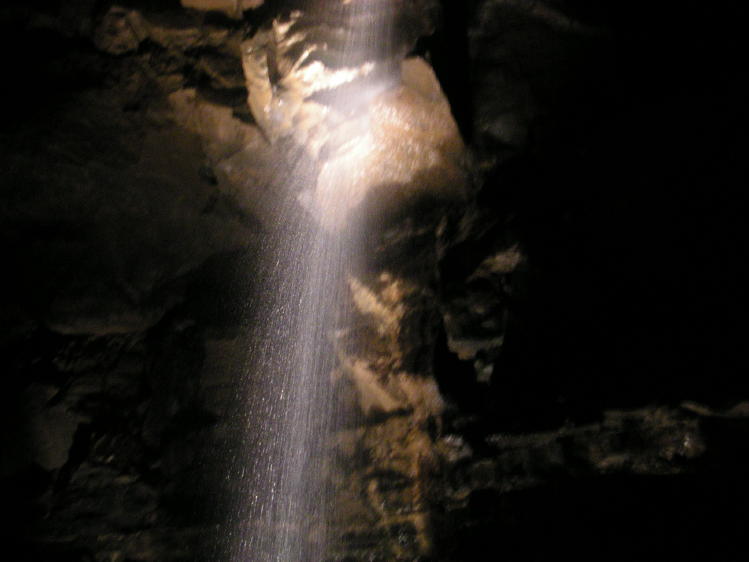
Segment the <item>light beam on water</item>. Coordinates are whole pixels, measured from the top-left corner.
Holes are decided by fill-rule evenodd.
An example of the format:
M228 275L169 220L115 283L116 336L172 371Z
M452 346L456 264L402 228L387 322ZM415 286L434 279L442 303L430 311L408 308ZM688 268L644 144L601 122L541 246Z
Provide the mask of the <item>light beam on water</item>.
M263 265L257 273L260 294L245 375L239 391L243 393L243 445L232 460L232 478L236 478L237 499L229 539L232 562L263 561L323 561L328 544L328 519L332 499L325 487L327 441L333 424L337 422L330 376L335 364L331 335L337 323L346 312L345 273L353 267L353 257L363 248L356 248L357 225L347 224L333 233L307 214L299 203L298 193L315 189L319 169L301 154L288 169L279 169L279 183L285 183L276 225L267 233L263 249ZM365 38L349 30L344 59L359 61L368 57L360 49L382 49L383 35L389 36L382 19L373 20ZM366 149L367 131L353 126L358 136L343 140L349 160L338 170L326 171L336 176L330 185L346 185L346 175L357 173L357 160ZM326 189L317 189L315 205L318 211L337 220L352 206L345 190ZM338 0L350 18L365 18L375 4L382 5L382 0ZM367 94L354 88L332 97L329 103L332 112L358 104L350 97Z

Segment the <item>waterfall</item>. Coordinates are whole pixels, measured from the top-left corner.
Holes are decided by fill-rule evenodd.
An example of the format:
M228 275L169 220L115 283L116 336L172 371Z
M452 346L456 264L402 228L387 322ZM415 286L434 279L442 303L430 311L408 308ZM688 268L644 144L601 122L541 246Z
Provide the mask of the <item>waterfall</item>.
M285 216L287 222L270 235L265 247L267 264L262 276L261 308L251 345L246 382L240 389L246 396L244 421L245 443L234 463L241 482L237 526L232 561L272 561L323 560L326 543L326 519L331 500L325 492L325 455L330 428L336 417L331 392L331 374L335 361L330 339L340 304L346 298L341 293L345 246L292 207ZM305 176L297 169L298 179Z
M357 184L350 177L360 172L359 161L366 156L369 136L365 106L370 97L388 86L383 73L368 75L375 66L368 51L382 57L384 18L370 18L382 1L338 2L328 18L347 34L334 50L328 43L317 54L312 47L303 53L281 87L271 84L267 55L257 50L270 44L281 56L304 40L293 31L301 12L293 12L287 20L277 20L267 34L246 48L245 72L250 83L250 106L268 137L277 143L286 163L277 170L275 224L264 236L262 265L255 278L260 287L255 309L254 324L243 381L237 388L241 395L243 444L233 455L231 478L236 479L236 501L229 539L232 562L265 561L291 562L324 560L328 545L328 518L333 502L326 488L330 468L326 460L327 443L332 426L343 421L336 410L330 377L335 365L332 337L336 324L346 313L350 298L345 289L345 272L350 271L357 248L357 225L347 222L347 215L362 197L345 186ZM314 133L305 123L283 128L305 111L313 116ZM337 55L336 68L325 68L311 56ZM321 145L331 155L326 162L318 156ZM309 19L325 17L325 13L311 11ZM298 102L305 95L311 101Z

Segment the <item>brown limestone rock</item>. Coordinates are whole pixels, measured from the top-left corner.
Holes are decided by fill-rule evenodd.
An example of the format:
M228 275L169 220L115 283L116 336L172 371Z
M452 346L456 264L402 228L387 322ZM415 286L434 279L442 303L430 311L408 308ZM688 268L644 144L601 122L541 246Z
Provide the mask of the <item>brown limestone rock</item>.
M343 143L323 165L310 198L311 207L324 225L333 230L341 228L350 220L352 214L365 214L370 217L398 214L424 198L447 201L464 199L466 193L467 173L465 148L447 102L431 67L421 58L411 58L403 61L401 69L401 85L376 96L361 119L361 132Z
M343 57L340 66L327 66L323 61L332 54L304 26L305 14L293 11L288 17L277 19L242 44L242 59L248 93L248 106L255 120L267 138L273 143L285 138L293 140L319 167L306 182L301 182L299 200L315 219L331 232L341 231L348 226L399 214L425 200L446 201L465 200L468 180L467 153L450 108L432 68L424 59L414 57L403 60L378 59L376 53L357 53L358 59Z
M96 47L102 51L114 55L120 55L137 50L140 44L148 35L147 28L140 13L134 10L128 10L119 6L112 6L105 14L94 32L93 40Z
M223 12L232 17L241 17L243 11L256 8L262 5L265 0L180 0L180 4L185 8L203 11L218 11Z

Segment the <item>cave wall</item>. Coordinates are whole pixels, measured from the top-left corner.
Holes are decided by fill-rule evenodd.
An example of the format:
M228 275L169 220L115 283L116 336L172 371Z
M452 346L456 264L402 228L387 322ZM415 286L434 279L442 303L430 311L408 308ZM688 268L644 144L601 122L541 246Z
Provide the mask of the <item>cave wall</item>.
M343 545L339 559L531 560L569 553L583 559L732 558L746 525L744 477L748 398L743 357L745 111L741 76L742 12L725 4L478 0L444 4L434 32L414 47L434 67L471 154L471 197L464 203L421 208L391 225L394 243L375 247L351 292L363 308L354 331L379 333L368 351L385 366L377 379L384 390L332 444L349 478L341 487ZM277 156L248 111L239 44L275 7L246 12L186 10L176 2L81 2L9 3L2 8L3 48L10 56L7 120L2 132L2 242L10 286L3 299L2 473L4 546L9 560L217 560L230 493L224 462L214 454L238 440L234 379L253 320L253 279L274 205L268 194ZM379 330L366 299L398 316L395 333Z
M454 362L437 377L455 409L446 418L456 457L448 488L456 503L443 511L440 547L448 559L546 559L566 552L582 559L733 557L745 520L740 507L747 490L734 475L743 471L742 446L725 446L746 422L740 420L746 393L740 321L744 308L742 258L747 248L742 221L746 200L742 184L746 169L740 155L746 143L739 60L742 10L722 3L498 2L456 6L444 35L465 47L443 54L441 75L473 88L445 87L464 108L462 128L469 137L483 177L475 208L460 217L446 243L441 266L447 345L466 361Z

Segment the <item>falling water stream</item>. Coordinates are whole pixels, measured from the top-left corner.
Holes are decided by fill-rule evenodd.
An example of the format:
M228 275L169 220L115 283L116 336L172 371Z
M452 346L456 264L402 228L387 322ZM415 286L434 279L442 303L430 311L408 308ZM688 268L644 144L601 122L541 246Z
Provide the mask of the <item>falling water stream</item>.
M317 218L300 204L299 193L315 189L320 169L300 148L297 154L286 154L286 165L278 167L277 183L281 186L275 225L266 232L260 269L254 274L260 291L255 305L254 327L243 382L238 387L242 395L243 443L232 459L232 478L236 480L237 496L229 538L232 562L264 561L321 561L330 545L327 522L332 500L326 489L326 446L332 425L338 422L331 382L335 354L331 337L336 325L346 313L345 273L352 267L358 238L356 224L346 224L333 230L322 225L351 207L346 190L318 189L315 202ZM343 56L354 66L368 57L361 49L382 50L383 22L373 20L366 37L349 28ZM357 172L356 155L367 149L362 137L343 139L352 160L347 165L325 172L331 185L347 185L346 174ZM328 103L332 110L343 114L359 102L351 96L366 95L362 90L342 89L340 94L333 94ZM373 1L382 4L382 0L353 0L344 3L347 17L365 18Z
M337 305L344 299L341 294L344 246L321 231L301 214L288 213L289 223L280 229L265 247L269 254L261 303L262 311L253 340L247 376L251 378L242 390L246 392L245 441L243 449L234 462L243 484L232 561L263 560L323 560L325 524L329 499L323 490L324 454L330 426L335 419L330 384L334 353L331 349L330 332L336 319Z

